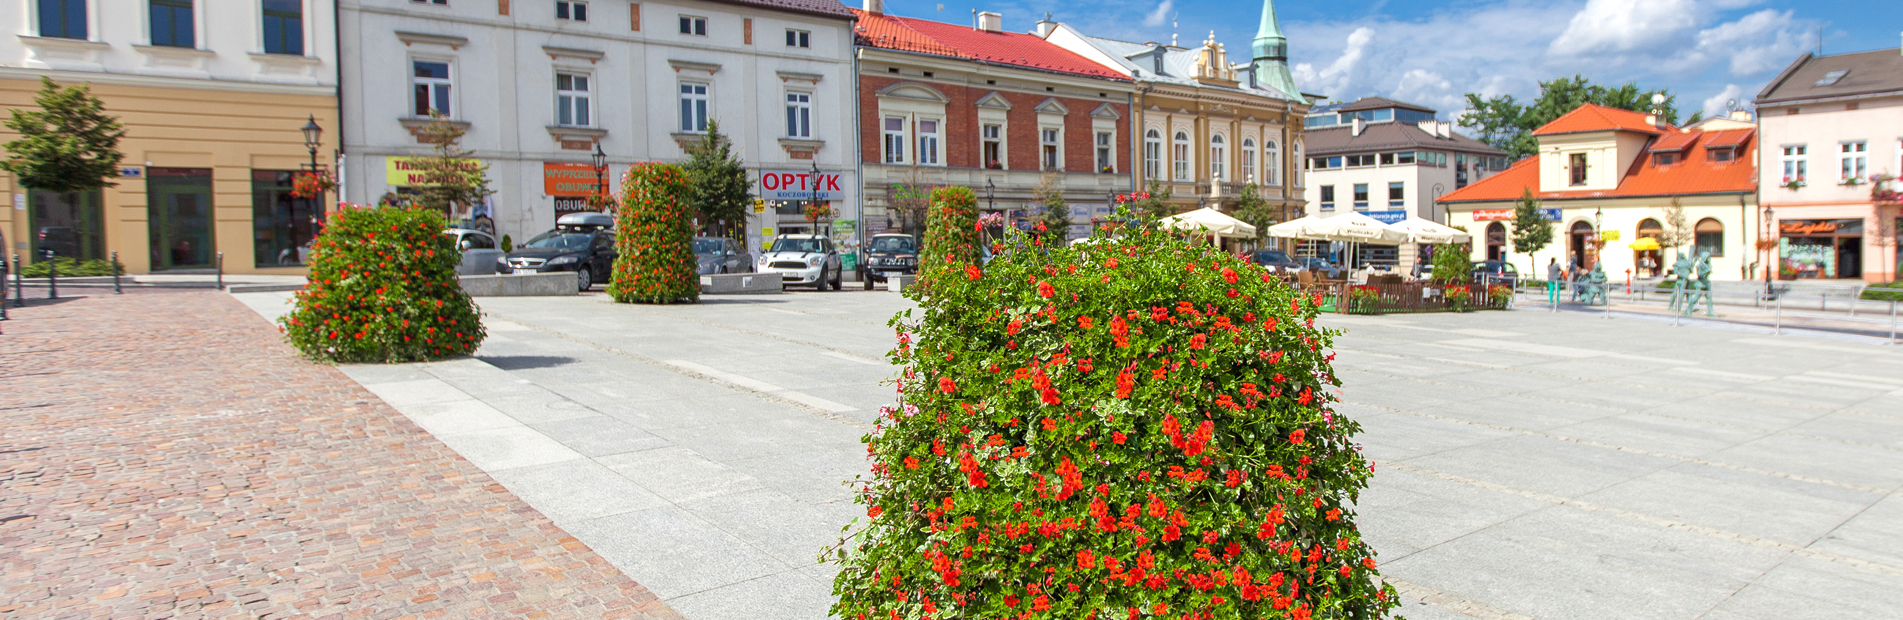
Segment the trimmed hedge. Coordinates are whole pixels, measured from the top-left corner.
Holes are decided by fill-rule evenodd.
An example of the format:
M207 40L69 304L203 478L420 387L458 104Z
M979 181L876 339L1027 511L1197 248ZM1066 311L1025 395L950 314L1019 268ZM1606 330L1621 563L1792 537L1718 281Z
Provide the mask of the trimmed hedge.
M693 212L686 198L688 190L686 174L676 165L649 162L637 164L624 176L621 206L617 215L617 257L608 293L615 301L623 303L697 303L700 290L695 258L691 245L694 233Z
M920 291L929 291L931 283L943 277L955 279L965 277L967 269L980 269L980 228L976 198L970 187L948 186L934 189L931 194L926 228L921 249L917 282Z
M1873 284L1863 290L1860 296L1862 300L1884 301L1903 302L1903 280L1894 282Z
M313 360L343 363L392 363L430 360L473 353L486 336L477 308L458 283L456 272L461 254L445 231L445 221L437 211L421 208L344 206L328 220L312 247L307 288L296 295L295 309L280 320L288 341Z
M870 522L838 551L842 568L835 580L835 617L856 620L899 618L1143 619L1377 618L1399 603L1392 588L1377 584L1372 550L1354 526L1353 504L1372 472L1351 441L1360 426L1333 410L1332 332L1313 326L1320 303L1220 250L1148 228L1080 247L1030 247L1021 236L982 270L940 279L920 300L921 320L897 317L901 404L886 410L866 442L874 476L858 488Z
M112 276L116 270L120 276L125 273L122 265L114 265L111 260L99 259L80 261L70 257L55 257L52 262L57 263L57 272L60 277ZM47 261L38 261L19 266L20 277L29 278L47 278L52 268Z

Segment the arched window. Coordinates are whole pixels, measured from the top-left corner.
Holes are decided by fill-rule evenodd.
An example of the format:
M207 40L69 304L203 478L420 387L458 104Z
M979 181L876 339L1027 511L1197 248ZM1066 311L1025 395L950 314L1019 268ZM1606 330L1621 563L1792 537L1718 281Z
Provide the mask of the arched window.
M1570 258L1570 266L1588 270L1591 266L1591 239L1594 233L1593 225L1585 221L1576 221L1568 228L1568 239ZM1656 226L1656 222L1652 223Z
M1187 133L1179 130L1175 133L1173 143L1173 157L1174 179L1178 181L1188 181L1192 180L1190 169L1189 155L1190 151L1190 141Z
M1303 187L1304 173L1303 166L1298 165L1292 167L1293 172L1291 178L1291 185L1298 187ZM1299 140L1292 145L1291 150L1290 161L1301 162L1303 157L1304 143Z
M1226 160L1226 146L1224 138L1221 134L1212 135L1210 150L1211 154L1210 161L1210 170L1211 182L1219 182L1227 177L1225 168Z
M1281 160L1278 142L1269 139L1264 145L1263 170L1264 168L1263 181L1265 185L1280 185Z
M1704 218L1697 222L1694 228L1695 238L1695 247L1697 252L1709 252L1712 257L1723 257L1724 233L1723 225L1717 220L1713 218Z
M1241 159L1241 172L1239 180L1246 183L1256 183L1255 163L1256 159L1255 142L1252 138L1245 138L1242 144Z
M1636 236L1639 238L1657 238L1662 236L1663 230L1661 225L1657 220L1650 218L1646 218L1639 223Z
M1161 179L1160 163L1162 144L1161 135L1159 131L1153 128L1147 131L1145 135L1144 154L1144 179Z
M1506 227L1498 221L1488 224L1485 235L1487 248L1487 260L1501 260L1504 253L1506 242Z

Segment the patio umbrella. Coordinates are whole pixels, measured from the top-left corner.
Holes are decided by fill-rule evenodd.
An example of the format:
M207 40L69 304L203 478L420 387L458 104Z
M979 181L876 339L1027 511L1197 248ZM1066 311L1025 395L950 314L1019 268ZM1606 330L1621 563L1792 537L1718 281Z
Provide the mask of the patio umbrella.
M1366 215L1358 212L1350 212L1317 221L1307 226L1306 230L1313 238L1326 240L1387 245L1397 245L1408 241L1408 235Z
M1406 219L1388 226L1409 236L1407 240L1413 243L1436 244L1464 243L1471 240L1471 235L1461 230L1450 227L1410 214Z
M1202 231L1223 237L1236 238L1254 238L1257 230L1254 226L1211 208L1203 208L1196 210L1164 218L1158 223L1166 228L1185 231Z
M1308 232L1308 226L1321 220L1313 215L1308 215L1301 218L1273 225L1267 228L1267 234L1274 237L1287 238L1314 239Z
M1661 249L1661 247L1655 238L1649 237L1642 237L1629 244L1629 249L1636 251L1656 251Z

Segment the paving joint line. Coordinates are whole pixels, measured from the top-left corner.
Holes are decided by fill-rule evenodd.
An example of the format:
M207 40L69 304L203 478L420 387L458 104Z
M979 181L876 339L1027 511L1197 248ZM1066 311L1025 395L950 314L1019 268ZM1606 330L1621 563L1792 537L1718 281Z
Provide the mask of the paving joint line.
M1413 582L1383 576L1384 582L1395 587L1398 593L1444 609L1482 620L1535 620L1534 618L1495 607L1473 600L1432 589Z

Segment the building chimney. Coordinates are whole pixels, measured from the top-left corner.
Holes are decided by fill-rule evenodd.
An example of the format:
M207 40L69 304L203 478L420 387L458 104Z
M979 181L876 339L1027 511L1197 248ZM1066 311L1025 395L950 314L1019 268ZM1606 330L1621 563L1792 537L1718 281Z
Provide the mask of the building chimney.
M1002 17L1000 13L986 11L978 13L978 26L981 31L994 33L998 33L1002 32Z
M1052 14L1047 12L1043 19L1037 22L1034 33L1041 38L1046 38L1053 32L1057 24L1052 19Z
M1740 109L1738 110L1733 110L1729 115L1730 120L1742 122L1752 122L1752 113L1747 110Z
M1654 114L1648 114L1645 118L1647 124L1655 127L1659 126L1659 119L1658 115Z
M1452 139L1452 122L1437 121L1435 132L1436 136L1442 139Z
M876 14L883 14L883 0L864 0L863 6L863 10L869 13Z
M1351 121L1351 135L1354 137L1359 137L1365 129L1366 123L1362 118L1356 117Z

